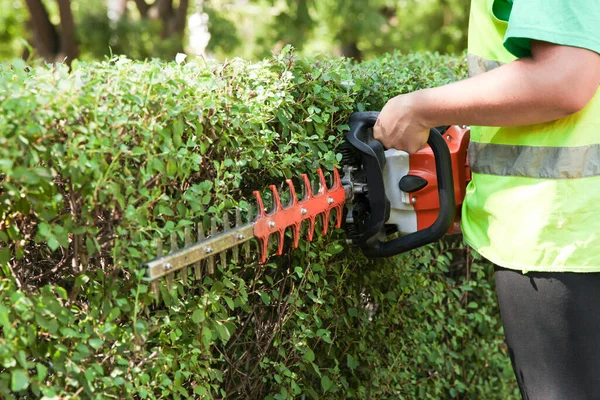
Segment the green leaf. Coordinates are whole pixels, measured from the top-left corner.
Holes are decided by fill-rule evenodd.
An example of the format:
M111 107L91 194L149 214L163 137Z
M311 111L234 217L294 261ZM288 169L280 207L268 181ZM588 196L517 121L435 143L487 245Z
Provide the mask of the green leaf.
M9 262L11 257L10 248L8 247L2 247L0 250L0 265L5 265Z
M215 325L218 333L223 343L226 343L229 339L231 335L225 324L222 323L218 321L215 321Z
M21 369L16 369L12 371L11 382L11 390L17 392L27 389L29 385L29 377L26 371Z
M47 243L49 248L53 251L54 251L59 248L59 243L55 236L53 236L49 238Z
M173 176L176 174L177 170L177 164L171 159L169 159L167 163L166 170L168 176Z
M80 336L78 332L77 333L74 329L67 327L61 327L59 330L60 334L66 338L76 338Z
M55 286L54 288L61 299L66 300L68 299L68 295L66 290L63 287L59 286ZM59 304L57 303L56 303L57 305Z
M192 321L195 323L200 323L204 321L205 319L205 313L203 309L195 309L192 315Z
M37 362L39 363L36 363L37 377L38 382L43 382L47 375L47 367L41 363Z
M89 346L96 350L100 349L103 346L104 342L102 339L98 338L92 338L88 340Z
M321 339L327 343L332 343L332 342L329 331L324 329L320 329L316 332L317 336L323 338Z
M313 351L309 348L308 347L304 353L303 358L303 359L308 362L313 362L315 359L315 355Z
M58 328L58 323L56 319L53 319L48 322L48 327L47 329L49 333L54 334L57 332Z
M324 391L326 392L332 387L332 383L328 375L323 375L321 379L321 384Z
M0 304L0 326L1 324L4 330L4 331L5 336L7 332L11 330L12 326L9 319L9 310L4 305Z
M2 172L5 173L13 168L13 164L14 164L13 160L9 159L0 159L0 171L4 171Z
M203 396L207 394L207 391L205 387L197 385L194 389L194 393L200 396Z
M270 305L271 303L271 298L268 293L267 293L263 291L257 291L261 298L262 302L266 305Z
M352 370L356 369L360 364L352 355L348 354L347 355L347 366Z
M223 296L223 298L226 302L231 311L235 309L235 304L233 300L229 297L227 296Z
M79 274L75 280L75 286L81 286L87 284L90 280L89 276L88 276L85 274Z

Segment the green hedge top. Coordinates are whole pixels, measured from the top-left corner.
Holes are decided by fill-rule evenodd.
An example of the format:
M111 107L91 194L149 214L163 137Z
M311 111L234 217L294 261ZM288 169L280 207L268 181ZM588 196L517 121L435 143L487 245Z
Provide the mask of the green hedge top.
M157 255L154 239L175 233L183 245L183 228L245 206L251 192L320 166L331 171L338 161L334 149L341 139L348 116L355 110L378 110L395 95L464 78L463 60L437 55L393 55L357 65L341 59L303 60L286 51L257 65L235 59L223 64L202 61L187 63L135 62L119 57L99 63L74 64L71 73L63 65L27 66L19 61L0 66L0 264L3 272L0 281L0 395L7 398L20 394L55 396L163 398L205 397L286 398L304 394L314 398L419 396L424 391L434 398L464 393L474 381L474 393L501 393L498 371L506 368L506 359L498 348L498 325L487 286L461 286L468 277L449 271L451 250L441 250L438 272L430 277L409 278L388 262L372 269L356 254L341 254L343 247L337 235L272 260L268 265L230 265L185 286L178 281L170 293L162 286L162 302L154 302L138 266ZM476 349L453 338L458 331L463 338L482 339L490 375L467 368ZM414 350L417 355L430 354L416 365L409 360L412 346L426 341L431 348ZM422 307L423 301L433 304L441 315L431 314ZM423 255L409 265L429 262L438 255ZM470 291L482 303L465 302L464 293ZM462 368L443 356L449 351L462 362ZM447 314L457 319L456 324L440 324ZM448 301L442 293L457 290Z

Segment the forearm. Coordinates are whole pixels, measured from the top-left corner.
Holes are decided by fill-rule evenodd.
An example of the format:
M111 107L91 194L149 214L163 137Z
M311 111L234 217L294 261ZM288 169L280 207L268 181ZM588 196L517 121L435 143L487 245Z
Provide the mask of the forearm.
M532 59L522 59L502 66L492 71L466 80L441 87L423 90L413 93L415 109L427 126L454 125L503 126L525 126L555 120L569 115L577 111L585 105L586 101L582 102L581 98L588 98L596 92L585 88L586 94L582 96L575 92L580 91L576 84L568 85L575 80L569 78L573 71L547 67Z

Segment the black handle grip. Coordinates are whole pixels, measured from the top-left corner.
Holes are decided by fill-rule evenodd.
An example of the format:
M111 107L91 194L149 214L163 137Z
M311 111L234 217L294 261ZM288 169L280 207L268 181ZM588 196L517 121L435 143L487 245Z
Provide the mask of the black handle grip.
M379 112L360 112L351 114L349 122L350 130L346 134L346 138L361 154L362 165L368 184L368 195L370 214L361 229L360 236L353 242L362 248L370 247L372 242L378 239L384 228L385 222L390 218L390 203L385 194L385 188L383 178L383 170L386 163L385 149L382 143L374 139L372 129L378 118Z
M431 129L428 142L433 152L435 159L440 207L439 214L435 222L428 228L385 242L380 239L380 235L374 235L371 228L367 239L360 244L365 255L371 258L390 257L422 246L437 241L447 233L454 221L456 209L451 158L449 149L443 137L437 129ZM383 145L373 138L372 129L377 119L378 113L374 112L356 113L350 117L350 131L346 136L350 142L368 157L363 157L363 162L367 175L370 196L380 197L383 186L383 168L385 164L385 157ZM389 216L389 203L383 191L384 201L387 205L386 216L372 207L376 206L370 198L372 217L380 219L370 224L373 228L379 228L378 233L383 231L383 227ZM375 187L375 193L372 193L372 182ZM373 199L380 203L380 199ZM374 161L366 163L370 159Z

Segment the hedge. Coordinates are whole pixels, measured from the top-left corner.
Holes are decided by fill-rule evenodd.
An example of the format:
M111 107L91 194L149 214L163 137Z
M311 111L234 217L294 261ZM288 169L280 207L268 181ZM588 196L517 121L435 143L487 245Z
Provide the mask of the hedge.
M330 171L340 161L336 151L351 111L380 109L391 96L464 78L464 59L432 54L392 55L359 64L338 58L299 59L287 48L280 54L260 63L196 61L185 63L154 61L136 62L120 57L96 63L74 63L71 72L63 65L27 65L19 60L0 66L0 163L2 188L0 194L0 395L4 398L123 398L364 399L517 398L493 290L493 269L453 238L393 259L371 262L345 244L343 233L338 230L260 265L252 260L218 267L213 275L204 270L201 279L175 280L172 292L163 283L159 301L153 296L140 265L157 255L156 238L175 234L182 246L184 228L248 207L251 191L321 167Z

